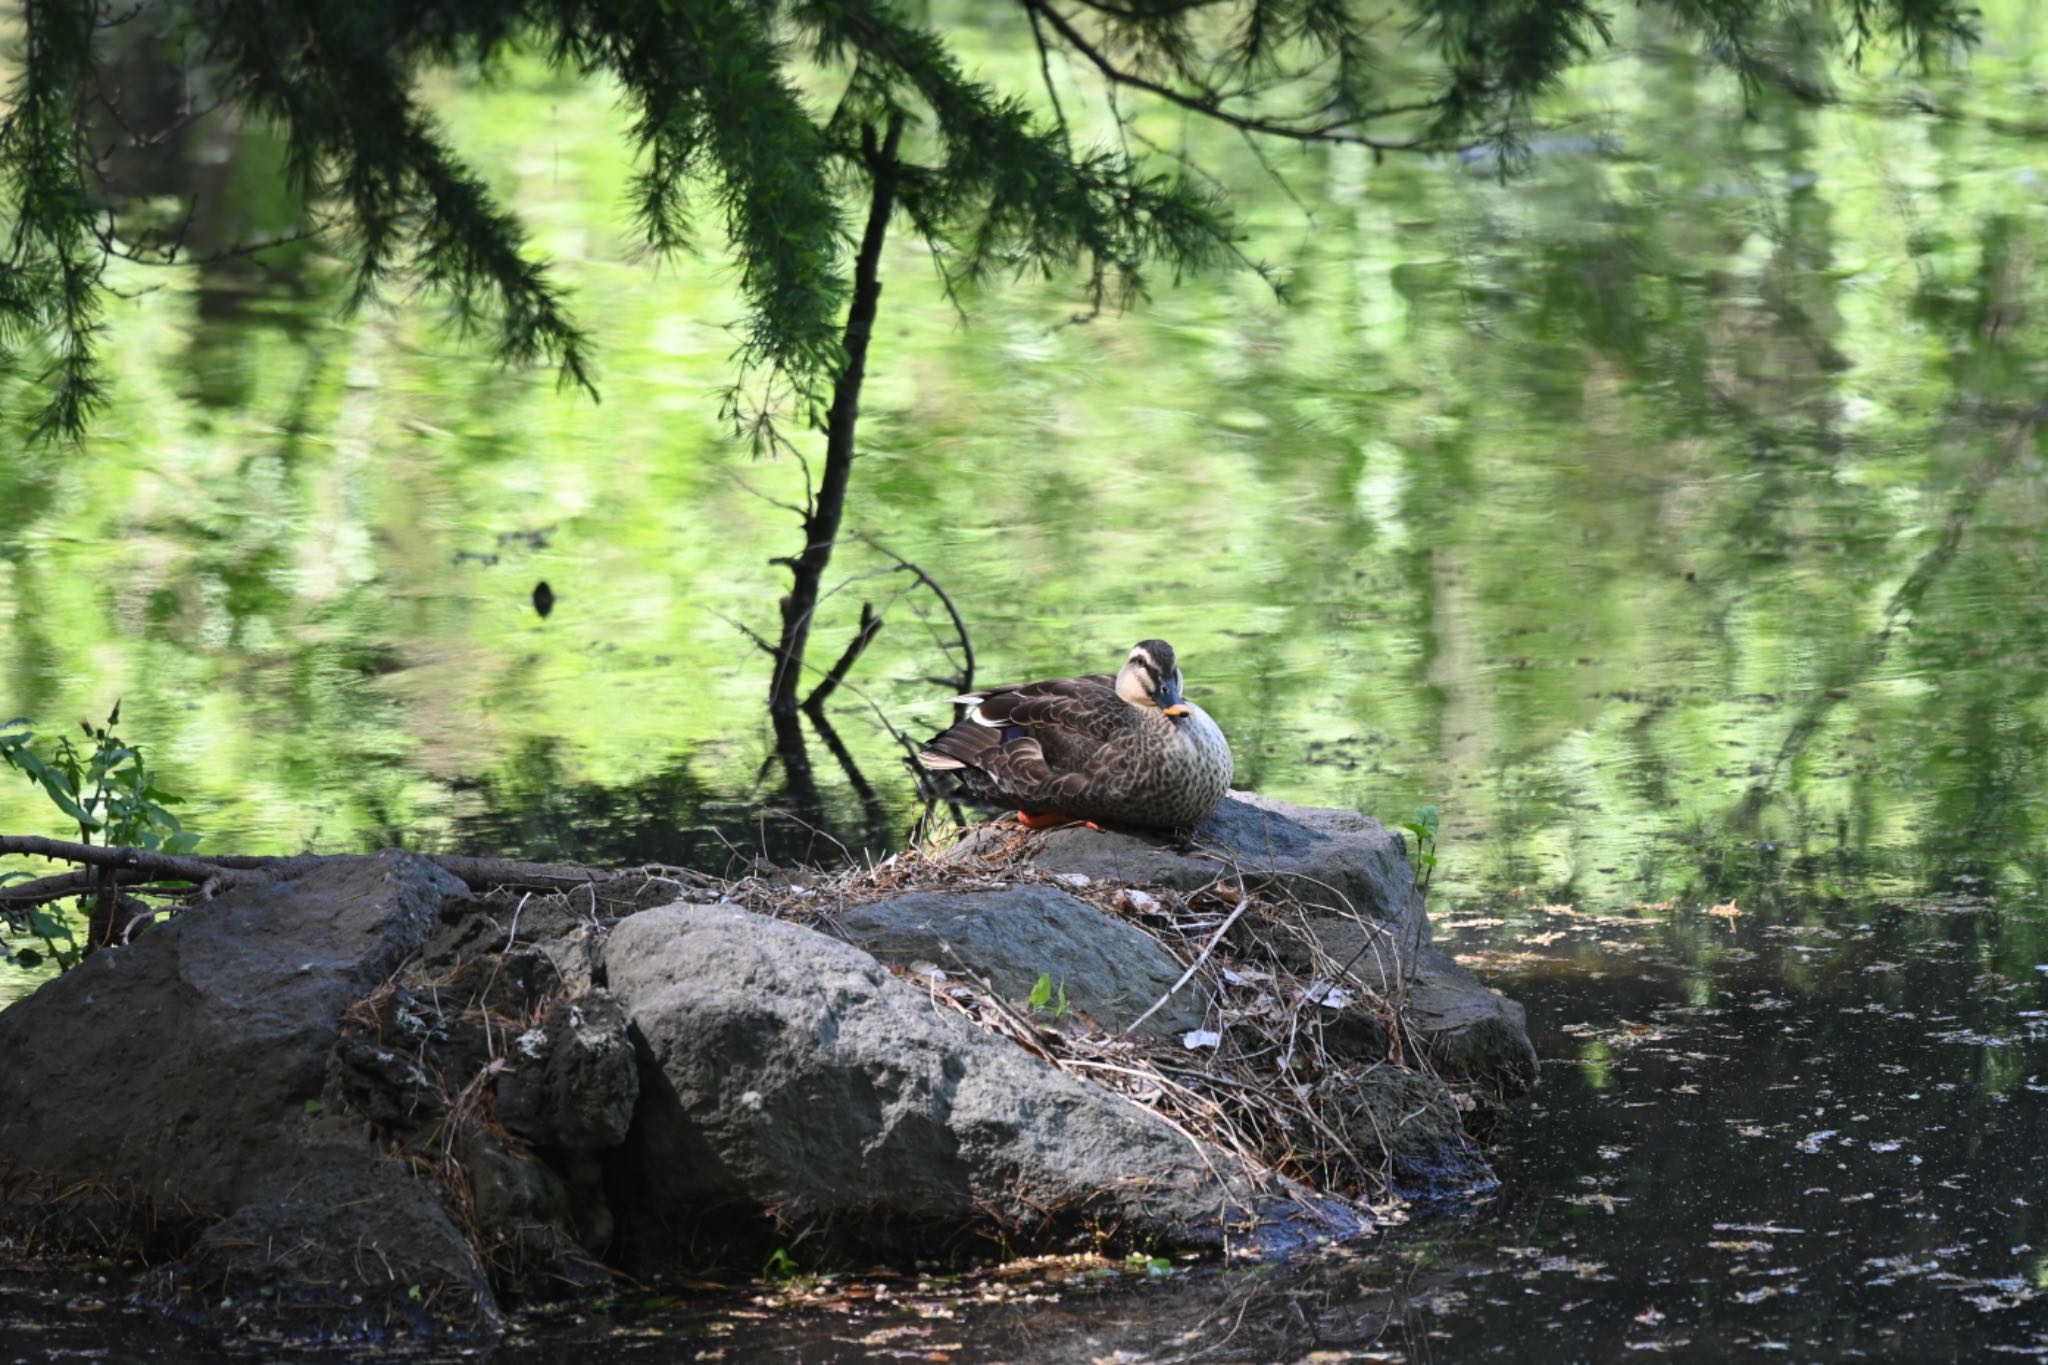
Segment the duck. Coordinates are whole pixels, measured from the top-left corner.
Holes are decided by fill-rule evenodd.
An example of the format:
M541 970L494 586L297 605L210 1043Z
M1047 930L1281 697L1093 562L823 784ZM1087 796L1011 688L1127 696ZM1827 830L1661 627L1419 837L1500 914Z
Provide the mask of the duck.
M1228 792L1233 774L1232 752L1223 732L1201 707L1186 699L1176 652L1164 639L1147 639L1132 647L1116 675L1096 674L980 689L953 699L968 708L962 720L924 743L917 756L923 769L954 774L972 800L1015 807L1023 824L1035 828L1077 822L1176 828L1194 824L1215 810Z

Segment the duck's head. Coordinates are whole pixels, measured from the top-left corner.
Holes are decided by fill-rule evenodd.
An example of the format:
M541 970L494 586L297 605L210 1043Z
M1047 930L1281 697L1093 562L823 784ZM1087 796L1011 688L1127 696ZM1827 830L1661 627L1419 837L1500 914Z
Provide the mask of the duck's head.
M1153 639L1141 642L1132 648L1116 680L1116 690L1124 700L1135 706L1160 710L1167 716L1177 718L1189 714L1189 709L1183 700L1181 675L1172 646L1163 640Z

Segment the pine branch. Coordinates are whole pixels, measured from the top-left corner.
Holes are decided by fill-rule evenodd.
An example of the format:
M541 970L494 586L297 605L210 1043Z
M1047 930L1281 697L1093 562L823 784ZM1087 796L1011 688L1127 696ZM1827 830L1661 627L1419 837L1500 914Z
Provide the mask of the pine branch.
M286 176L315 215L332 215L360 304L401 283L422 283L505 364L552 364L564 384L595 394L591 341L522 223L431 118L416 87L425 69L485 70L514 47L543 50L565 74L617 81L639 163L630 189L637 238L656 257L692 249L694 218L711 217L732 253L745 318L737 360L741 373L822 423L832 386L848 362L842 331L855 252L845 212L866 182L859 132L902 116L911 130L896 202L937 259L950 295L995 272L1077 273L1094 310L1144 297L1151 270L1176 275L1231 258L1236 242L1223 194L1195 169L1165 176L1128 152L1078 146L1052 62L1055 49L1107 90L1119 133L1128 132L1118 93L1152 99L1261 143L1361 146L1378 155L1490 144L1510 154L1543 94L1612 40L1599 0L1401 0L1385 8L1344 0L1016 0L1037 56L1037 104L971 77L948 38L892 0L529 0L420 6L385 0L199 0L109 7L106 0L22 0L21 57L0 122L0 370L31 375L41 404L33 425L44 438L80 436L107 393L98 351L109 260L186 261L181 237L149 229L148 208L114 199L84 133L90 109L119 124L126 154L174 153L182 130L206 112L272 124L284 139ZM1797 23L1855 60L1882 46L1926 67L1976 39L1975 13L1957 0L1647 0L1744 79L1829 98L1825 83L1770 56L1774 34ZM132 127L104 89L95 38L126 24L158 24L208 100L180 108L161 127ZM819 68L846 81L829 110L811 109L802 91ZM772 447L778 441L766 405L751 432Z

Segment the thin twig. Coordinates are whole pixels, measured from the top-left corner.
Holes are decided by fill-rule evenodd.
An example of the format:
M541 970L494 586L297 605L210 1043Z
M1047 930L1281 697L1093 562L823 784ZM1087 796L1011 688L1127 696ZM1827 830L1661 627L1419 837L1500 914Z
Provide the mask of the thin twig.
M972 691L976 660L971 638L963 616L951 595L923 568L899 555L872 537L861 536L862 542L894 562L901 570L911 573L917 582L930 589L944 607L954 627L963 655L959 686L962 693Z
M1127 1036L1166 1004L1173 995L1186 985L1208 958L1236 921L1252 903L1252 898L1243 892L1241 875L1239 879L1240 900L1236 907L1218 928L1176 983L1136 1019L1120 1031L1120 1036Z

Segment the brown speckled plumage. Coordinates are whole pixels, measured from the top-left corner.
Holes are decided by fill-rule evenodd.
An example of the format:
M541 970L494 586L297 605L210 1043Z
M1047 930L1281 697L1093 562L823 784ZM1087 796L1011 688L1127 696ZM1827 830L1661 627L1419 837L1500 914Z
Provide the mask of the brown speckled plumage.
M1234 768L1228 743L1209 715L1180 696L1180 678L1173 649L1163 641L1149 640L1135 646L1118 676L1093 675L985 689L960 699L970 707L967 719L929 740L918 757L926 768L956 772L970 797L1038 814L1056 814L1128 824L1170 827L1194 823L1217 807L1228 790Z

